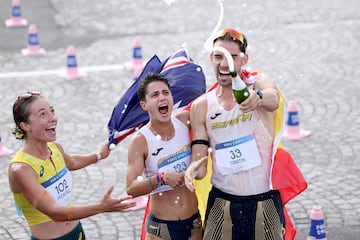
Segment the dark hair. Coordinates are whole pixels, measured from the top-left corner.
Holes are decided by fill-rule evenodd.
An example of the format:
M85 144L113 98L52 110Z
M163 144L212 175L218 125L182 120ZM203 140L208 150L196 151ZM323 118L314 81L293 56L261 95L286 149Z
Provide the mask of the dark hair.
M22 122L27 122L29 118L30 114L28 107L32 102L41 97L43 96L39 95L31 95L30 97L24 98L18 97L14 104L13 105L13 117L15 125L13 129L12 130L12 134L16 136L14 137L17 139L24 139L25 137L25 132L21 129L20 124Z
M243 42L242 42L234 37L233 36L232 37L230 32L226 32L224 36L218 37L214 39L213 44L218 40L230 41L234 42L238 44L241 52L246 53L247 44L247 40L245 36L246 35L241 34L243 37Z
M165 83L171 91L171 88L168 80L162 75L158 73L151 72L146 75L146 76L140 83L138 87L138 91L137 91L140 101L145 101L145 97L147 92L147 86L151 83L155 81L160 81Z

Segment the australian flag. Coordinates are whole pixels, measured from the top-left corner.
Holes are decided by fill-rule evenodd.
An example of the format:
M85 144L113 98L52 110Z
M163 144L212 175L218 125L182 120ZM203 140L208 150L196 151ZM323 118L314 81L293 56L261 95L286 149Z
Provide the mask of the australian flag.
M155 55L148 61L139 77L136 78L134 82L121 98L113 110L112 115L108 123L109 139L110 144L116 144L135 131L135 129L147 123L149 119L147 112L140 107L140 101L137 94L137 90L140 82L145 78L148 73L153 72L160 73L166 77L169 81L174 99L174 109L185 106L201 95L206 92L206 85L205 76L202 68L198 64L194 63L188 54L185 43L173 54L161 63L160 59Z

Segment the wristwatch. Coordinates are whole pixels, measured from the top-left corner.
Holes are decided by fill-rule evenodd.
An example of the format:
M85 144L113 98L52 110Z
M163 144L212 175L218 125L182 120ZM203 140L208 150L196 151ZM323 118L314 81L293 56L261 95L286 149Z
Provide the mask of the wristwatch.
M256 91L257 94L260 98L261 101L263 98L263 94L261 90L259 89L257 90Z

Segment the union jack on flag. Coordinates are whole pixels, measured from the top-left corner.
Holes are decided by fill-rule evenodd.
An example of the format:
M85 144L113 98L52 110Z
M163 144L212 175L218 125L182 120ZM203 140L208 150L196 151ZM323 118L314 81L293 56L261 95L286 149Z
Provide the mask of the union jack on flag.
M173 55L169 57L164 66L162 69L161 74L162 74L166 71L176 67L182 66L187 64L191 61L187 52L186 45L185 43L180 46L180 47Z

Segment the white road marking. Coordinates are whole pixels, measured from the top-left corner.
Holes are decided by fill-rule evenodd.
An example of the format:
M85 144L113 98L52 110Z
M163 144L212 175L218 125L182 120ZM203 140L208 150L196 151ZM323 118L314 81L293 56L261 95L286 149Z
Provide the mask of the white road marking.
M0 78L10 78L31 77L39 76L52 75L57 75L62 72L66 71L66 67L61 69L40 70L35 71L31 71L13 72L8 72L0 73ZM117 71L122 70L125 68L123 64L119 65L101 65L97 66L79 67L78 70L80 72L85 72L83 73L91 72L112 71Z

